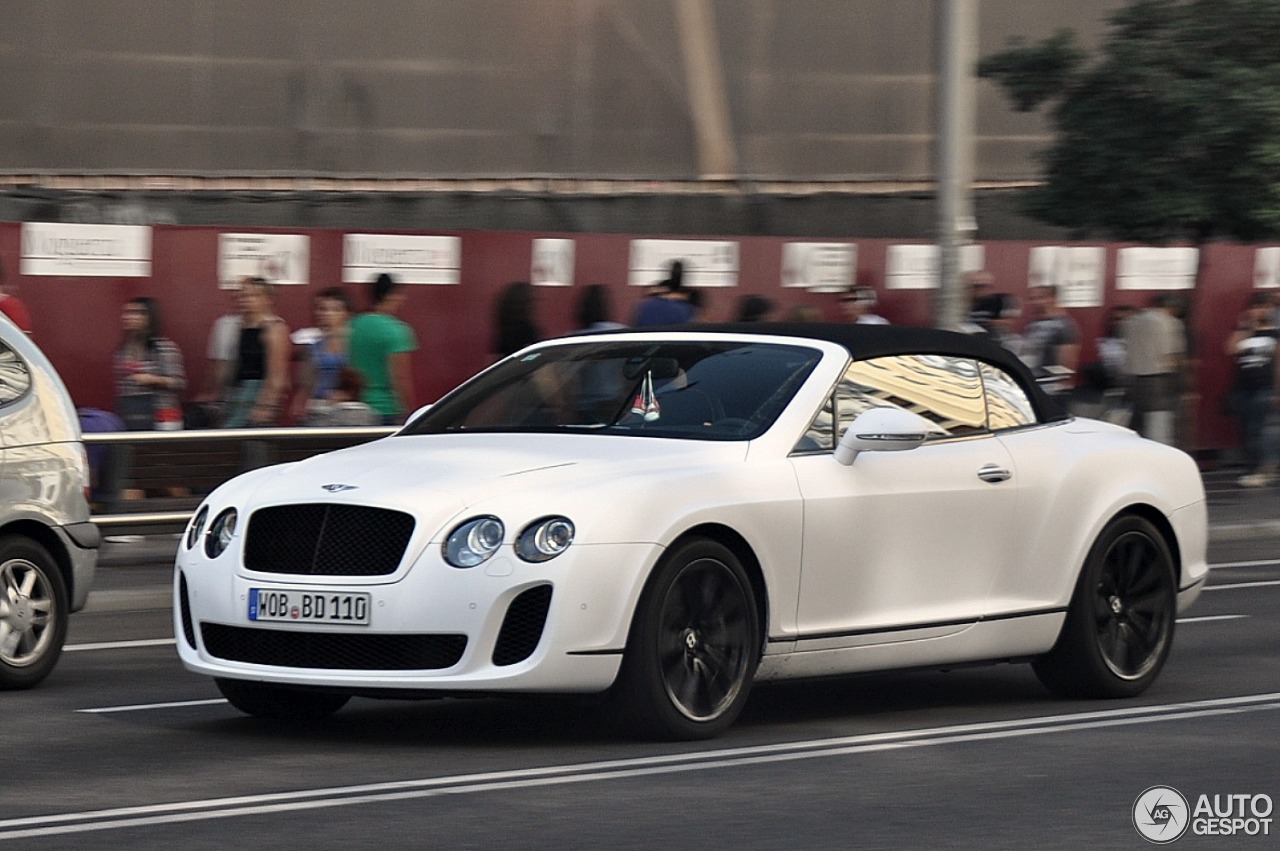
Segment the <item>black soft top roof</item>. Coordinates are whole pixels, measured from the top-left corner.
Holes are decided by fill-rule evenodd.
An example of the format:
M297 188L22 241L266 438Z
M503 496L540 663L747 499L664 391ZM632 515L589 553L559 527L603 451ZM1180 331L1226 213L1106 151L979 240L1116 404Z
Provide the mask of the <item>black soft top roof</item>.
M1057 402L1043 391L1026 366L1018 357L983 334L968 334L925 327L842 323L703 323L661 327L626 328L602 333L649 332L739 333L780 336L827 341L843 346L855 360L906 354L930 354L969 357L1000 367L1017 378L1029 396L1040 419L1046 421L1065 419L1068 415Z

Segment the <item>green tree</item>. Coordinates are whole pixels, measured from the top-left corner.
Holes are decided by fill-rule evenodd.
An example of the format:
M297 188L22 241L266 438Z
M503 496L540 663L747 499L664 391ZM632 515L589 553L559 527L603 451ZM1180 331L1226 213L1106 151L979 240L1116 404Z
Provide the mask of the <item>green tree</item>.
M1032 216L1084 236L1151 242L1188 240L1201 245L1215 237L1251 241L1280 236L1280 3L1275 0L1136 0L1111 17L1109 32L1096 57L1087 56L1067 30L1032 45L1016 41L980 62L978 75L997 81L1021 112L1048 107L1056 139L1043 155L1044 183L1030 194L1026 208Z

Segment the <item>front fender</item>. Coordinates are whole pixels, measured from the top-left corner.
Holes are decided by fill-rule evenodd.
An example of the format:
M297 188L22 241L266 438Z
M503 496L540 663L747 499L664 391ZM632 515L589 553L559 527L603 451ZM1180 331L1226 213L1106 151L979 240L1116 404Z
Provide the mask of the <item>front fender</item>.
M770 632L794 631L795 601L798 594L803 533L803 507L791 465L781 462L774 464L735 464L727 468L718 465L629 476L616 484L616 494L601 498L608 485L597 481L568 488L561 486L508 493L472 504L449 521L436 536L442 539L456 524L474 515L491 514L504 520L509 544L532 520L556 513L570 518L577 527L573 549L604 545L647 545L648 563L635 576L636 586L628 591L631 598L637 598L654 565L671 545L697 527L718 526L730 528L745 541L757 559L770 603Z

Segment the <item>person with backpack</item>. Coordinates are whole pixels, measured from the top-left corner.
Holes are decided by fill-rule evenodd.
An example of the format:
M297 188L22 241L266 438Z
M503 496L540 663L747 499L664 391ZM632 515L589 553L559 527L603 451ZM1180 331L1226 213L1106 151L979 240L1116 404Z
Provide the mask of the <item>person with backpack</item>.
M1226 344L1226 353L1235 359L1236 377L1229 407L1238 420L1245 460L1251 471L1240 477L1237 483L1244 487L1264 487L1277 480L1277 467L1280 454L1280 331L1273 319L1268 294L1261 292L1254 292Z

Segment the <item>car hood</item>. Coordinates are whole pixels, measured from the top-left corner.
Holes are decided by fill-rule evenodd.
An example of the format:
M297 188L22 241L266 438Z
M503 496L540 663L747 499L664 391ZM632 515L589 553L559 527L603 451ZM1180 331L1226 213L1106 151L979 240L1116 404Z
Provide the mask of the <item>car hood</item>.
M636 473L653 474L665 469L681 469L743 460L747 452L745 442L717 442L595 435L498 434L445 434L413 436L393 436L277 468L255 480L250 499L258 505L318 501L337 501L416 509L432 504L432 508L452 514L496 493L542 487L570 488L583 478L597 483Z

